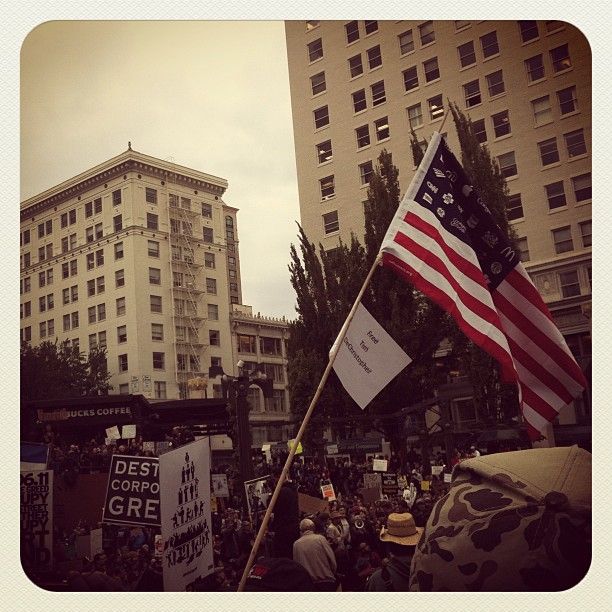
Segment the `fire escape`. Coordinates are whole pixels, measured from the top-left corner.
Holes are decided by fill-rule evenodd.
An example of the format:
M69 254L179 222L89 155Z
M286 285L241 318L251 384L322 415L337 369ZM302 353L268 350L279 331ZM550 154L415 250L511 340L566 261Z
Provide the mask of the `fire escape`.
M175 373L181 399L189 398L188 380L202 375L202 352L206 345L202 339L201 327L204 320L199 302L204 291L198 277L204 262L197 261L195 251L199 240L193 234L194 225L198 227L199 211L192 209L192 199L176 193L168 192L168 209L170 229L170 239L172 278L173 321L175 329Z

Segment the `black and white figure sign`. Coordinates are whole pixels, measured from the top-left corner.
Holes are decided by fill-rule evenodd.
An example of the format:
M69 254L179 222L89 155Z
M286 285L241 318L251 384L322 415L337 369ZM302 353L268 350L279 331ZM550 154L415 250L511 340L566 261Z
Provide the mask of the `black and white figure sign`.
M112 455L107 491L102 520L106 523L122 525L160 526L159 463L159 458L131 456Z
M51 567L53 547L52 545L53 531L53 471L49 470L21 472L20 479L20 514L21 518L20 533L20 551L22 564L25 569L43 569Z
M201 439L164 454L159 460L160 464L161 506L161 526L164 548L162 557L164 585L164 591L180 591L193 590L193 584L198 580L210 574L214 569L212 543L210 495L210 451L208 438Z

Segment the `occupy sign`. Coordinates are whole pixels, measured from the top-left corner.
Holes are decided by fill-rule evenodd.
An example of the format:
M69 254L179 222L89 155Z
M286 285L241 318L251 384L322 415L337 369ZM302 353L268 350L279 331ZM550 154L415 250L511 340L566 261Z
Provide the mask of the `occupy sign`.
M52 516L53 506L52 494L53 490L53 471L47 470L38 471L22 472L20 477L21 501L20 512L21 516L20 543L22 565L26 568L49 568L52 562L52 556L53 548L52 544L53 532Z
M160 509L159 462L158 458L112 455L106 498L102 519L104 523L160 526Z

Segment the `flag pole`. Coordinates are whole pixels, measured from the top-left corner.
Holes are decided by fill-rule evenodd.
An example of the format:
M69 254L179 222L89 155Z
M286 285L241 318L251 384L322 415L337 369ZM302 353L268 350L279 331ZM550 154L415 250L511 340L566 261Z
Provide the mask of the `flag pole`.
M344 337L375 271L381 262L382 255L379 251L370 270L341 329L337 340L330 353L329 361L307 411L304 416L302 423L294 441L275 488L247 562L240 582L237 591L243 591L249 571L253 563L267 527L282 484L286 477L293 460L295 453L330 373L337 354L342 345Z

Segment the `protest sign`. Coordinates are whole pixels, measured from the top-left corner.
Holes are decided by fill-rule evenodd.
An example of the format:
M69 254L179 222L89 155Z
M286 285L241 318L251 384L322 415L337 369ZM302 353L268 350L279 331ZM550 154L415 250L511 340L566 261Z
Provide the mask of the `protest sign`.
M434 465L435 466L431 466L431 470L432 476L439 476L442 472L444 468L444 466Z
M131 424L127 425L123 425L122 427L121 434L121 438L124 439L134 439L136 436L136 425L134 424Z
M324 511L328 511L328 504L326 500L315 497L302 493L298 493L298 504L300 512L307 514L315 514Z
M330 484L325 484L321 486L321 491L324 499L328 501L335 501L336 499L335 493L334 490L333 486L330 482Z
M444 482L447 483L451 483L452 481L452 473L444 473Z
M117 440L121 439L121 437L118 426L112 426L114 427L106 428L106 437L110 440Z
M166 453L159 458L159 469L161 513L161 533L164 543L164 550L162 559L164 591L193 591L196 582L210 574L214 569L212 545L211 511L210 504L210 446L208 437L204 437Z
M364 504L367 505L379 500L381 497L381 492L380 488L376 487L377 488L363 488L359 489L359 493L362 495Z
M142 446L143 452L150 451L148 452L155 453L155 444L157 444L153 441L143 441Z
M334 445L329 445L326 447L326 451L328 455L334 455L338 454L338 445L336 444L332 444Z
M159 558L163 556L164 545L163 540L161 534L156 534L154 540L154 557Z
M211 474L212 488L212 494L217 497L229 497L229 490L227 478L227 474Z
M160 509L159 458L113 455L111 459L106 498L103 511L103 522L122 525L137 525L160 526Z
M398 484L398 488L403 489L404 489L408 488L408 484L407 477L404 475L398 475L397 480Z
M303 452L303 448L301 442L298 442L297 447L295 453L295 455L302 454ZM294 439L292 439L287 441L287 446L288 449L290 452L294 445L295 441Z
M430 489L430 481L426 480L422 480L420 484L421 490L424 491L429 491Z
M39 470L35 471L20 472L20 514L21 518L20 531L20 545L21 561L24 568L29 569L50 569L53 561L53 470Z
M382 493L389 495L396 495L398 492L398 487L397 474L390 472L386 472L382 474Z
M381 490L382 486L382 481L380 473L376 472L377 473L364 473L363 476L364 484L364 488L376 488Z
M388 464L387 460L383 459L373 459L373 470L376 472L386 472L388 467L387 464Z
M250 480L244 482L245 492L250 520L254 521L256 512L266 509L271 495L267 482L270 477L271 476L268 475Z

